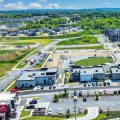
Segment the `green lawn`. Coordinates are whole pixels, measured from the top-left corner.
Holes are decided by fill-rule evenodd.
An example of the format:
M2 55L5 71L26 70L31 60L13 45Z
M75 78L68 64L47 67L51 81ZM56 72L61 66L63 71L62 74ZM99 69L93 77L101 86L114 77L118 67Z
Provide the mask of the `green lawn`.
M110 111L108 116L107 113L103 113L99 114L97 118L93 119L94 120L105 120L103 119L107 120L116 118L120 118L120 112L118 111Z
M90 58L82 60L75 62L75 65L80 66L91 66L104 64L108 62L112 62L112 58L101 58L97 57L99 58Z
M94 120L103 120L106 115L105 113L100 113L102 114L99 114L97 118L93 119Z
M71 39L59 42L57 45L59 46L66 45L74 45L87 44L93 44L98 43L98 38L93 36L87 35L81 38L73 39Z
M76 49L87 49L85 50L90 49L101 49L101 50L105 48L101 45L99 46L94 46L82 47L76 47L64 48L57 48L57 50L63 50Z
M8 49L6 52L4 49L4 54L1 55L4 56L4 60L0 61L0 77L4 76L5 75L18 63L26 56L33 50L27 50L17 51L13 51L10 53L8 52L7 54Z
M26 111L25 106L22 112L20 117L24 117L29 116L31 111L30 110Z
M54 117L50 117L40 116L32 116L34 117L30 117L23 120L65 120L62 118Z
M63 115L59 116L58 114L59 117L55 116L34 116L24 119L25 120L65 120L65 116ZM78 114L77 117L82 117L86 114ZM74 115L71 115L70 118L74 118Z
M3 37L0 39L0 43L1 42L11 45L17 46L28 45L26 46L31 45L36 43L40 43L41 46L43 46L51 42L53 41L49 39L43 39L35 37L37 38L33 37L29 38L31 37L17 37L11 38L13 37L7 38L8 37Z
M14 52L14 50L0 50L0 55L2 55Z

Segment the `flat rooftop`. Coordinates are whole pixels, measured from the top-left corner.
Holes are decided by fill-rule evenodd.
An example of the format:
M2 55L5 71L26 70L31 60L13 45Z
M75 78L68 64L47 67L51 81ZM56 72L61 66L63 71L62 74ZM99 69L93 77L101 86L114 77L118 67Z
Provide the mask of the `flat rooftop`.
M0 102L4 101L8 101L13 100L16 96L16 94L14 93L0 93Z
M105 72L104 71L103 67L89 67L85 68L81 68L80 71L81 74L96 74L94 73L98 74L97 73L101 74Z
M120 73L120 69L117 65L116 67L111 67L111 72L114 73Z
M36 78L34 77L45 77L50 75L54 75L57 71L57 68L43 68L39 70L27 70L22 73L22 75L16 80L28 80L32 81ZM48 73L52 73L53 74L48 74Z

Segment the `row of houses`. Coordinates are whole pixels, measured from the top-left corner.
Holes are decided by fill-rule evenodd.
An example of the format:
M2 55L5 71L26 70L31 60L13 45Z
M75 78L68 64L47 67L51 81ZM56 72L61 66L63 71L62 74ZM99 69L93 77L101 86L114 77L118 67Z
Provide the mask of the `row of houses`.
M89 67L88 67L72 66L71 71L71 76L70 80L73 81L82 82L80 83L87 82L96 82L102 80L110 79L114 81L120 81L120 65L117 66L114 66L110 68L109 72L106 72L104 68L102 67L104 66Z
M54 28L50 29L46 28L39 28L27 30L19 30L18 27L17 27L13 25L9 25L3 28L3 26L1 27L0 34L2 36L21 36L19 35L26 36L36 36L38 32L39 33L45 33L49 35L53 35L62 34L70 32L75 32L80 31L80 27L66 27Z
M105 80L110 79L114 81L120 81L120 65L116 66L114 66L110 68L109 72L106 72L103 66L84 67L76 66L72 66L70 72L71 70L71 73L70 80L76 82L84 83L89 82L96 82L100 80ZM22 73L20 77L16 80L16 84L17 88L21 89L24 88L32 88L38 85L49 86L53 85L55 84L57 80L59 75L58 68L42 68L38 70L27 70Z
M113 42L119 42L120 40L120 29L109 29L105 31L105 35L109 37L109 39Z
M16 80L16 84L17 88L32 88L38 85L53 85L55 84L58 77L58 69L56 68L42 68L38 70L27 70L22 73L20 77Z

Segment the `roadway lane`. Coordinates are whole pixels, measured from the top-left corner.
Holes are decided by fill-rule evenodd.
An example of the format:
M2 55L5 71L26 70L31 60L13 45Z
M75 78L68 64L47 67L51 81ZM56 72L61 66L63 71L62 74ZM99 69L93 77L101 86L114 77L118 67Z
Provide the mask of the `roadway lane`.
M105 87L79 87L75 88L77 87L69 88L65 87L68 91L77 91L90 90L88 91L93 90L97 90L95 91L100 90L111 90L115 89L116 90L120 90L120 86L107 86ZM53 90L55 89L51 89L36 91L33 90L29 91L25 91L19 92L19 96L30 95L34 95L35 93L35 95L39 94L50 93L59 92L57 93L62 92L64 92L64 87L63 88L57 89Z

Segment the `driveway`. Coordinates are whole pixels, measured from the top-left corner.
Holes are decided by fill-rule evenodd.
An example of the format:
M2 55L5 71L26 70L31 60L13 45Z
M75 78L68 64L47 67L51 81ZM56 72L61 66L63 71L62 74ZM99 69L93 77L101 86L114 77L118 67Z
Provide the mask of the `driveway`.
M79 118L78 116L77 120L90 120L94 119L99 115L99 111L98 107L91 107L87 108L88 112L86 116L82 117ZM71 119L67 119L70 120L74 120L76 118L69 118Z

